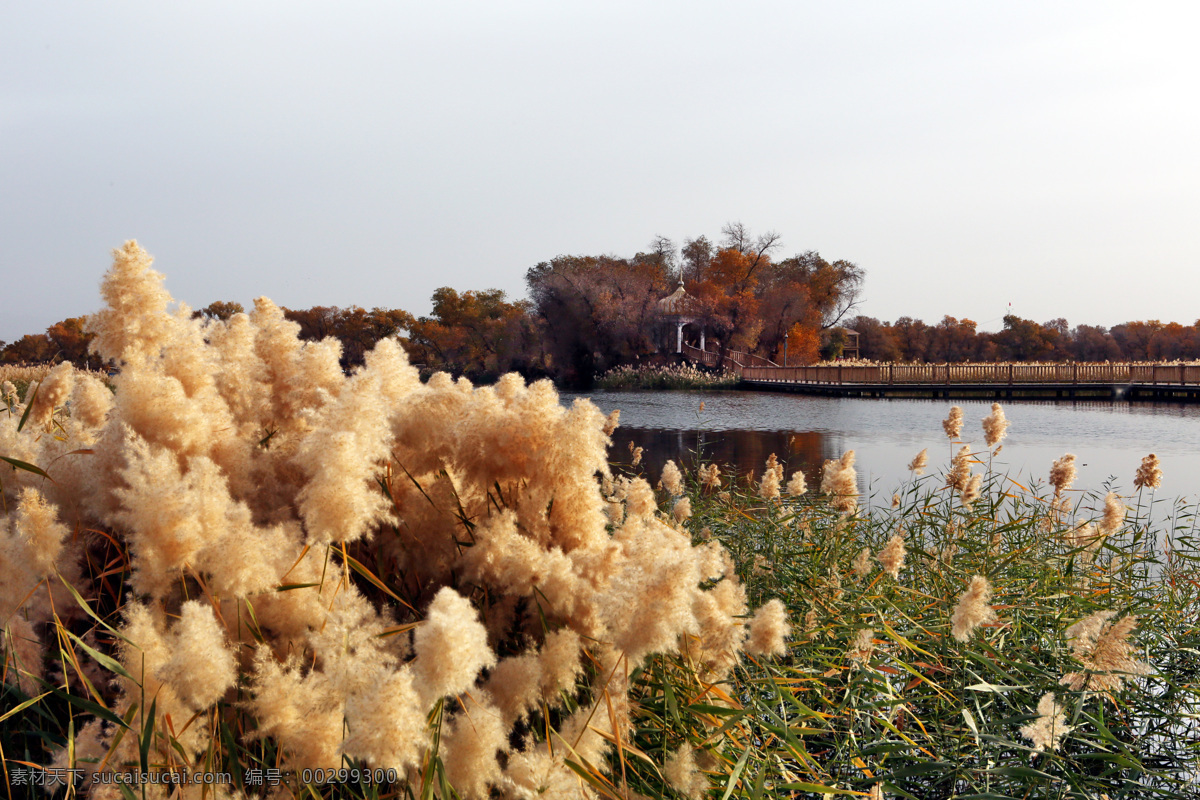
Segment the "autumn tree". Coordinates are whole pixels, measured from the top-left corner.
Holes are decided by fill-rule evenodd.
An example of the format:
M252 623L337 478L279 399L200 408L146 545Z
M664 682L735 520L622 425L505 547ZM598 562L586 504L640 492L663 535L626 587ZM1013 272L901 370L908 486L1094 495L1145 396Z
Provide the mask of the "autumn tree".
M828 262L815 251L808 251L774 263L768 263L762 272L756 286L764 325L759 347L765 353L779 353L782 347L782 333L797 325L817 331L828 331L840 324L858 303L864 274L861 268L849 261ZM829 336L824 337L828 345Z
M332 337L338 339L342 347L341 364L347 370L363 364L366 353L381 339L394 336L399 337L401 332L408 329L413 320L411 315L400 309L375 308L369 311L357 306L347 308L318 306L303 310L283 309L286 317L300 325L300 339L315 341Z
M1075 360L1087 362L1119 361L1123 358L1119 344L1113 338L1105 327L1080 324L1073 328L1070 335L1071 345L1071 355Z
M941 322L930 330L925 358L930 361L955 363L978 360L979 343L975 322L968 319L959 320L946 314Z
M569 385L588 386L596 375L617 364L654 351L658 301L670 291L671 277L668 264L661 258L622 259L611 256L560 256L550 261L540 263L527 272L526 278L532 304L532 312L543 335L550 367L556 376Z
M1134 361L1153 360L1158 358L1155 339L1163 328L1163 324L1158 320L1133 321L1114 326L1111 330L1111 334L1119 346L1125 359Z
M919 363L925 361L930 335L930 327L921 320L906 316L902 316L896 320L892 327L893 336L899 351L900 359L907 362Z
M672 239L659 235L652 240L650 252L645 254L640 253L635 256L635 260L642 259L652 259L669 275L674 275L678 268L678 249Z
M1003 317L1003 329L993 337L1000 349L1001 356L1004 360L1021 361L1032 361L1053 360L1060 351L1059 341L1061 334L1057 327L1049 327L1009 314Z
M505 292L498 289L459 292L446 286L433 292L431 314L415 320L410 327L410 347L414 362L422 363L432 368L466 376L474 380L494 380L505 372L518 371L528 376L541 370L540 353L529 301L508 302Z
M203 308L192 313L196 317L203 316L210 319L215 319L225 321L229 319L234 315L240 313L244 313L244 308L240 303L228 301L216 301Z
M900 351L890 325L872 317L860 315L849 320L849 327L859 333L859 342L860 356L865 359L890 362L900 360Z
M713 257L714 251L713 246L705 236L702 235L694 239L685 239L681 252L682 260L682 274L685 282L696 284L705 279L708 267Z
M5 346L1 359L6 363L32 363L48 361L53 358L56 351L54 344L46 334L28 334Z
M84 331L84 317L73 317L58 322L48 328L46 334L55 352L52 358L69 361L81 368L97 368L101 365L99 357L89 352L89 345L94 337L93 333Z
M718 251L710 261L705 279L688 287L688 291L699 300L702 308L701 324L719 339L724 350L752 351L756 348L764 323L759 313L760 309L755 272L765 263L769 263L769 254L749 254L731 247L725 247Z

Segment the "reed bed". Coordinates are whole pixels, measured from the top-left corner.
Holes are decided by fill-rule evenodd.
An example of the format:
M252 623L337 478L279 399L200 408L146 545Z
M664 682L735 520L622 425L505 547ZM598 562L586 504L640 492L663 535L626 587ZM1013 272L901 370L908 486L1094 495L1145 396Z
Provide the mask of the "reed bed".
M0 363L0 388L6 384L11 384L13 388L13 394L18 398L23 398L31 386L34 386L46 378L55 365L47 363L43 364L21 365ZM78 372L92 375L111 387L111 382L107 372L95 370L75 370Z
M727 370L717 372L699 368L689 363L668 365L622 365L606 372L596 380L601 388L611 390L644 389L668 390L717 388L731 388L741 380L738 375Z
M852 456L825 464L821 494L780 494L782 464L767 464L760 480L748 476L716 485L703 462L688 484L689 525L700 540L717 539L732 552L752 603L782 598L792 627L787 651L775 659L755 659L738 667L730 688L742 707L735 720L746 727L743 749L725 750L719 786L734 787L729 796L788 797L836 793L915 798L1009 798L1192 797L1200 766L1199 695L1200 637L1195 505L1154 498L1156 459L1147 456L1127 494L1081 495L1070 491L1073 456L1047 466L1051 478L1044 486L1019 484L984 447L969 447L934 475L914 475L888 499L854 497ZM996 407L977 438L998 442L1003 413ZM951 415L947 423L957 444L962 420ZM697 726L693 745L704 747L706 730Z
M53 365L49 364L19 365L9 364L0 364L0 387L7 383L12 384L18 396L23 396L31 384L41 381L49 372Z

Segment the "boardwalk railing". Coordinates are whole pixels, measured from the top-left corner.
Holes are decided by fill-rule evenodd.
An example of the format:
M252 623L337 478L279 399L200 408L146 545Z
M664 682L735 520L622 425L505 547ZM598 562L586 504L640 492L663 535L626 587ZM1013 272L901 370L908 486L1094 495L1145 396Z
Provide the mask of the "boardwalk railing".
M727 353L727 364L737 372L741 372L748 367L779 368L778 364L763 357L730 349ZM703 350L687 344L682 344L682 351L690 358L706 366L715 367L720 365L720 354L712 351Z
M743 380L756 381L819 384L847 384L952 385L975 384L1000 385L1061 384L1166 384L1173 385L1200 384L1200 365L1113 364L987 364L979 365L945 364L901 365L897 364L791 367L738 364ZM702 353L715 358L716 354ZM691 347L698 354L703 352Z

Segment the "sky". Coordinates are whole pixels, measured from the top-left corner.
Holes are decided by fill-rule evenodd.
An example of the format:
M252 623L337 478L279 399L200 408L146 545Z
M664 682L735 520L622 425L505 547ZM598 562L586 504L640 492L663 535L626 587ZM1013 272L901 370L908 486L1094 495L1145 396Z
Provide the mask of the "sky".
M1200 5L1186 2L703 2L302 2L39 2L0 4L0 340L9 341L99 308L99 283L115 247L134 237L153 255L172 295L193 307L266 295L285 307L376 305L428 314L433 290L498 288L522 298L526 269L561 254L635 255L659 236L718 240L728 221L782 234L782 257L810 250L856 263L867 272L861 312L881 319L965 317L996 331L1004 314L1109 326L1137 318L1195 322L1200 294Z

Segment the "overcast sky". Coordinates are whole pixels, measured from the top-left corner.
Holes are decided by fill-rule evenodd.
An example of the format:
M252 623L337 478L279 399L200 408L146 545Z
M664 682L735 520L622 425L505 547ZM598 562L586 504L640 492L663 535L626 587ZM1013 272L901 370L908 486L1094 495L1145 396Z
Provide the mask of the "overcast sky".
M10 340L99 307L98 285L114 247L133 237L154 255L173 295L195 307L265 295L285 306L386 306L427 313L432 290L500 288L519 298L528 267L559 254L635 254L656 236L717 238L728 220L783 234L784 256L811 249L866 269L864 312L882 319L968 317L994 331L1009 304L1020 317L1107 325L1149 317L1190 323L1200 316L1200 6L1194 3L1026 2L430 2L38 2L0 4L0 339Z

